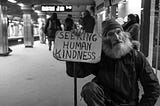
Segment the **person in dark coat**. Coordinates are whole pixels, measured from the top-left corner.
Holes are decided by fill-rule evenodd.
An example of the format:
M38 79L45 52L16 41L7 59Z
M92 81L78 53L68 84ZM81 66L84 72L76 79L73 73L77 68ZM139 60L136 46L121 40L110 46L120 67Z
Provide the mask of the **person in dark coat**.
M128 19L127 24L126 22L123 26L124 31L129 32L131 36L131 39L134 40L138 40L139 31L140 31L139 19L138 15L134 14L130 14L128 15Z
M84 31L88 33L93 33L94 28L95 24L95 20L93 16L92 17L90 13L87 9L84 13L84 16L81 20L83 21L81 23Z
M71 62L66 62L66 71L69 76L74 77L74 70L75 68L76 75L78 78L82 78L86 77L90 75L94 75L95 77L91 82L87 82L82 88L81 95L88 106L154 106L160 94L160 87L158 79L149 63L143 53L134 49L133 49L129 34L123 31L123 30L122 26L113 19L106 19L102 24L102 49L101 60L97 63L93 63ZM139 98L139 81L142 86L144 93L143 93L141 98Z
M123 26L124 31L125 31L129 33L130 33L131 39L134 45L135 50L136 49L140 49L140 43L136 42L140 39L138 39L140 34L139 35L140 31L139 16L136 14L129 14L128 16L128 20Z
M45 27L45 31L44 32L48 38L49 50L51 50L52 45L52 41L56 40L55 39L55 37L56 31L61 30L62 30L60 21L57 17L57 13L53 13L51 17L47 19Z
M68 14L67 18L65 20L65 31L71 31L72 30L74 26L74 22L72 18L72 15L70 14Z

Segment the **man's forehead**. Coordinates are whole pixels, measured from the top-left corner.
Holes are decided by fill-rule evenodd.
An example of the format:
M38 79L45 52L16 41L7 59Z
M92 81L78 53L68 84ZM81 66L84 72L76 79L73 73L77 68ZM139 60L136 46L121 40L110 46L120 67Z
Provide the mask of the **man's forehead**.
M118 30L122 31L122 29L120 28L114 28L116 29L112 29L107 32L113 32Z

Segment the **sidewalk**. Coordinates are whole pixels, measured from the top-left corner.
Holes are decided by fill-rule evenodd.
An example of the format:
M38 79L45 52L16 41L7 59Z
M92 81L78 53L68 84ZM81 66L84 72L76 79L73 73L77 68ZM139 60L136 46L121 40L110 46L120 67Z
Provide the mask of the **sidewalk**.
M14 46L10 46L13 51L10 56L2 57L0 57L0 106L74 106L74 97L73 99L74 93L74 79L66 75L65 68L65 63L61 61L58 61L52 57L52 52L48 50L48 45L38 43L40 41L36 41L33 47L34 48L25 48L23 44ZM81 87L86 81L91 79L91 77L89 77L85 79L78 79L78 89L77 93L78 97L77 98L78 106L85 106L84 102L80 100L80 93Z

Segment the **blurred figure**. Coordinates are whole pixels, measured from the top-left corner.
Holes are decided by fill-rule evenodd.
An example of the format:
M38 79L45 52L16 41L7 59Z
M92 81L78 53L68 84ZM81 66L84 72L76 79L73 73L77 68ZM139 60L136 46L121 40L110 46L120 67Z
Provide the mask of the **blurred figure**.
M74 20L73 22L72 15L70 14L68 14L67 18L65 20L65 26L64 24L65 28L65 31L69 31L73 29L74 25Z
M51 17L48 19L47 20L45 28L45 31L44 31L46 35L48 38L49 47L49 51L51 51L52 44L52 40L54 42L55 41L55 37L56 31L61 30L62 30L60 21L57 17L57 13L53 13Z
M128 20L123 26L124 31L129 32L131 37L131 39L134 45L134 48L138 50L140 49L140 43L136 41L140 40L139 39L140 26L139 21L139 16L136 14L129 14L128 16Z
M39 32L40 30L39 34L40 38L40 43L45 44L46 42L46 37L44 32L45 28L45 24L44 20L41 20L41 21L39 28Z
M128 16L128 20L123 26L124 31L129 32L132 39L133 40L138 40L139 33L140 29L139 20L139 16L135 14L129 14Z
M93 33L94 28L95 24L95 20L93 16L92 17L90 13L87 9L84 13L84 17L82 17L82 27L85 32L89 33Z

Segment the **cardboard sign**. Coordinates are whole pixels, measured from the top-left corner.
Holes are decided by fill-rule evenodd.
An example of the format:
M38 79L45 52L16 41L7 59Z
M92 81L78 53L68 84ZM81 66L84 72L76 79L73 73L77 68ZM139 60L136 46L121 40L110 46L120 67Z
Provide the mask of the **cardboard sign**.
M101 53L102 40L100 36L97 34L87 33L83 33L79 36L75 36L74 34L69 31L58 31L56 35L54 47L53 51L53 55L56 59L64 61L84 62L91 63L95 63L99 61L100 61Z

